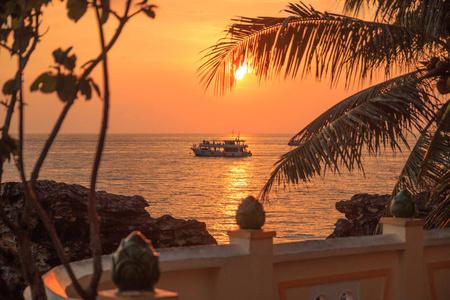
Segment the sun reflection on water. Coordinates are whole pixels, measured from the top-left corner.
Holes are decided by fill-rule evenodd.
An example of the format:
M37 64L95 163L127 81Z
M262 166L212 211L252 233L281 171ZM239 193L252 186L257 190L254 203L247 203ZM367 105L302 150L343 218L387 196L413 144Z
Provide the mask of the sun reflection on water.
M233 161L232 164L226 166L221 177L222 181L221 183L224 197L218 200L218 215L224 217L215 220L213 225L214 229L223 232L224 238L227 239L225 236L227 230L232 230L237 228L235 220L236 211L242 199L248 196L249 190L249 181L251 177L249 173L249 169L251 166L251 161L241 160L243 161Z

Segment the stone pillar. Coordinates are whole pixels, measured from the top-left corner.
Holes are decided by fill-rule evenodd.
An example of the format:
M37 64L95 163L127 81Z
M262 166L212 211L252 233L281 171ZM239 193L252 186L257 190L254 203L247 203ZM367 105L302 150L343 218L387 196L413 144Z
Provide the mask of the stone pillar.
M228 231L227 233L229 236L231 245L240 245L251 254L256 255L264 255L273 256L273 239L276 235L276 232L268 230L239 229L239 230Z
M276 231L262 230L243 230L228 231L231 245L240 246L247 255L232 259L224 266L220 270L217 290L214 299L229 300L229 299L238 300L247 300L251 299L266 300L270 300L275 299L275 291L273 281L273 239L276 235Z
M402 240L405 242L405 250L400 254L399 271L400 278L399 281L399 300L421 300L425 298L425 276L426 272L425 268L423 251L424 245L424 239L423 226L425 225L425 221L420 219L404 218L382 218L379 222L383 224L383 234L395 234Z

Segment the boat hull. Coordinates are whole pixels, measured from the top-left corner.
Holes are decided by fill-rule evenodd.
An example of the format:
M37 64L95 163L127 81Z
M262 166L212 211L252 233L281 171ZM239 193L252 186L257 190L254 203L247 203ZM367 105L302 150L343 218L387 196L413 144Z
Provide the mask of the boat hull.
M194 152L195 156L210 157L237 157L235 158L242 157L247 157L252 156L252 152L234 152L226 153L218 151L203 150L192 148L190 149Z
M252 156L252 153L250 152L239 152L235 153L224 153L223 156L226 157L247 157Z
M222 155L224 154L219 151L215 151L203 150L191 148L192 151L194 152L195 156L215 157L217 157L224 156Z

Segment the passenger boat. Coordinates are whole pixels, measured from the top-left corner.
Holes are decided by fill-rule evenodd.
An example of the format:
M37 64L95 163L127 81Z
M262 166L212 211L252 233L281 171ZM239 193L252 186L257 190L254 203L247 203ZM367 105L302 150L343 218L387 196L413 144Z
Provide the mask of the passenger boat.
M209 141L205 140L197 145L195 144L190 148L196 156L221 157L247 157L252 155L251 151L247 150L248 145L245 144L245 140L241 140L239 136L237 138L229 140L213 140Z

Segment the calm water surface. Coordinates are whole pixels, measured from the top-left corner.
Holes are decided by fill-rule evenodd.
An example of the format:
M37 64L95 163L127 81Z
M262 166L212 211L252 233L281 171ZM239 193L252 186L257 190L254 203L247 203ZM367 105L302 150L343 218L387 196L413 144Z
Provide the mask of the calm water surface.
M145 135L111 134L108 138L101 165L97 189L124 195L142 195L149 203L148 211L154 218L168 213L177 218L198 220L206 223L208 231L221 243L229 242L225 231L238 228L235 224L235 212L242 198L251 194L256 196L270 174L273 165L281 155L289 150L287 143L291 135L240 135L247 143L254 156L245 158L227 158L195 157L190 149L191 145L206 139L221 139L225 136L210 134L149 134ZM390 154L386 157L366 159L366 177L359 173L344 173L339 176L328 173L325 179L317 178L311 183L283 190L271 195L270 203L265 204L266 216L266 224L263 228L277 230L276 243L314 239L323 239L333 231L336 220L344 215L335 210L335 202L349 199L354 194L364 192L375 194L389 194L406 159L406 154ZM41 172L40 178L88 186L96 145L96 135L72 135L66 134L59 137L52 148ZM47 135L29 135L25 142L26 172L29 174ZM2 181L19 181L17 173L12 164L8 164Z

